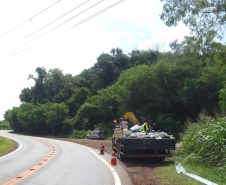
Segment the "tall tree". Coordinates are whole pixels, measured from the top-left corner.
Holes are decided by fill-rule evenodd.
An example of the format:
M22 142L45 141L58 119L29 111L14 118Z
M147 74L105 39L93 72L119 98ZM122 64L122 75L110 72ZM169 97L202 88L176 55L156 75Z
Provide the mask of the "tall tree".
M110 52L114 58L115 54L116 51L114 47L113 50L112 48Z
M164 21L167 26L175 26L181 21L190 28L192 32L196 34L204 43L206 38L211 36L212 37L218 36L218 37L222 38L222 34L224 33L226 24L226 0L160 0L164 3L163 7L163 11L160 18Z
M44 80L47 74L46 69L43 67L37 67L35 71L36 71L38 77L36 79L33 75L29 75L28 79L33 79L35 81L35 85L33 91L33 96L32 101L34 104L41 103L45 103L46 100L44 88Z

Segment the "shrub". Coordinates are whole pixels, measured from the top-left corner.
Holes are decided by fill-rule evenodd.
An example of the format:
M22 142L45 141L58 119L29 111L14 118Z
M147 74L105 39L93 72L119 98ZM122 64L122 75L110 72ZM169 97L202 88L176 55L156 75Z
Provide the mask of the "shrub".
M83 130L79 131L80 130L73 130L73 132L71 136L69 137L73 138L82 139L86 138L87 134L90 133L91 130L86 130L88 131Z
M11 130L11 129L10 125L8 121L0 121L0 130Z
M186 159L190 164L200 164L213 168L218 171L222 178L226 179L224 174L226 173L226 121L226 117L216 119L211 117L205 116L204 114L200 114L198 123L194 123L188 122L186 130L182 135L182 139L183 143L179 152L179 155L187 156Z

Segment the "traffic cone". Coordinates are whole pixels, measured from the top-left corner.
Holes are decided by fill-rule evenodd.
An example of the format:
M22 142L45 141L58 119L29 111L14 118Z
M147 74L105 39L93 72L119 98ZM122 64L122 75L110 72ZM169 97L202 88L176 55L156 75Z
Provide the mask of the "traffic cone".
M112 154L111 163L112 166L116 166L117 165L115 153L113 148L112 150Z
M100 150L100 154L98 155L104 155L104 145L101 144Z

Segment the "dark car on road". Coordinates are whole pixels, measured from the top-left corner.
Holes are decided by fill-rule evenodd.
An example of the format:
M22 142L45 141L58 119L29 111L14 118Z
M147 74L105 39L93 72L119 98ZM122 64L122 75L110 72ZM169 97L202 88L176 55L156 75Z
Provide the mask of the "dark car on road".
M103 140L105 139L104 131L100 129L96 129L92 131L87 135L87 139Z

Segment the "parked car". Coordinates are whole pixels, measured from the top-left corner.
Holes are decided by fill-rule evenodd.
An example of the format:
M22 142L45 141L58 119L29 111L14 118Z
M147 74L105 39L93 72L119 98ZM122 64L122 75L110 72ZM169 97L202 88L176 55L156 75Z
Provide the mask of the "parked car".
M105 139L104 131L100 129L96 129L92 131L87 135L87 139L90 139L103 140Z

